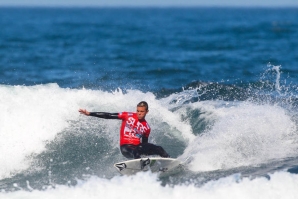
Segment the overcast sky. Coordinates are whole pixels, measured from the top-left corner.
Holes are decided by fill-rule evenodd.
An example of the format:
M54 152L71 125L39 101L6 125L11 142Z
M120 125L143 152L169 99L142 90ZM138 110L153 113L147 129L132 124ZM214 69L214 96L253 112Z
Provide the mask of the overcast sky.
M0 6L158 6L162 7L167 6L258 6L281 7L298 7L298 0L0 0Z

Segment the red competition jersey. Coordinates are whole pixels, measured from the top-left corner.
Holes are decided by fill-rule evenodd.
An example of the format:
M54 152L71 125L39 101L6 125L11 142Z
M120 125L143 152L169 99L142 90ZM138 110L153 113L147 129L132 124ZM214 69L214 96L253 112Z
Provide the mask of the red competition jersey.
M120 146L127 144L137 145L141 143L140 141L141 137L145 136L146 137L148 138L151 130L149 125L146 121L146 120L139 121L136 113L128 112L122 112L118 114L118 118L122 119L122 124L120 130Z

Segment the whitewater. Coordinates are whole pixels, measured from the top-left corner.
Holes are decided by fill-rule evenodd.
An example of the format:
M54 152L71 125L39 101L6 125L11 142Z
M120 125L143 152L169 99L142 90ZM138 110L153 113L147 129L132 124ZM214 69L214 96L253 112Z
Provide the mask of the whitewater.
M296 188L298 177L295 171L298 159L296 154L298 149L297 116L293 104L275 101L270 98L262 102L253 100L237 101L208 100L204 101L193 100L199 97L201 88L190 88L169 95L163 98L157 98L154 93L135 90L120 90L110 91L62 88L54 84L27 86L13 86L1 85L1 110L0 114L1 138L0 142L1 160L1 189L0 198L92 198L105 197L116 198L125 196L131 198L150 198L154 197L173 198L279 198L295 198L298 193ZM79 107L94 111L116 112L120 110L134 111L136 103L145 99L149 103L150 111L147 119L152 128L150 142L164 146L171 156L184 162L184 171L175 175L162 178L149 172L139 173L133 177L121 176L112 168L112 164L123 159L119 152L118 143L119 121L84 117L78 113ZM75 142L67 143L69 139L78 138ZM83 157L76 160L73 154ZM37 178L39 172L46 175ZM94 145L98 148L87 148ZM90 149L99 149L91 152ZM276 80L280 78L278 73Z
M64 198L68 197L73 198L100 198L102 197L117 198L125 196L131 198L150 198L154 197L161 198L179 198L183 197L192 198L232 198L230 199L239 198L249 199L252 198L284 198L293 199L297 197L298 192L297 190L298 176L284 172L278 172L270 175L270 181L266 178L261 178L253 179L245 178L240 180L238 175L236 175L213 181L207 183L201 187L197 187L188 182L186 185L178 185L174 187L167 186L163 187L154 175L149 173L144 173L131 177L114 177L113 179L109 180L93 177L86 182L79 182L76 187L58 186L54 189L48 189L45 191L32 190L31 192L21 190L13 193L0 193L0 198L43 198L47 199L56 198Z

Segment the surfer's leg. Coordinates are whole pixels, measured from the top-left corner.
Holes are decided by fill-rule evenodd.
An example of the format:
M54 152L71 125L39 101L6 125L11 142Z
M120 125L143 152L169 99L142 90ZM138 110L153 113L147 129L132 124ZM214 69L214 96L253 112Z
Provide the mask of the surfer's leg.
M164 158L170 157L168 153L160 146L155 145L150 143L140 143L142 144L138 145L138 150L141 156L142 155L158 155L162 157L166 157Z
M133 159L141 158L141 157L138 150L137 151L137 146L128 144L120 146L120 150L123 156L125 156L127 158L135 158Z

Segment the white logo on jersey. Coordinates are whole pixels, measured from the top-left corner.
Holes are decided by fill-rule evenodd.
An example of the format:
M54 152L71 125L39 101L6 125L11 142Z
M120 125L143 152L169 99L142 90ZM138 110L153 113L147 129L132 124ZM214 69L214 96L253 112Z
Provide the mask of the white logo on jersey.
M129 117L126 122L126 124L124 130L124 136L126 137L137 138L141 138L143 134L148 128L138 121L136 125L134 125L136 121L136 119L132 117Z

